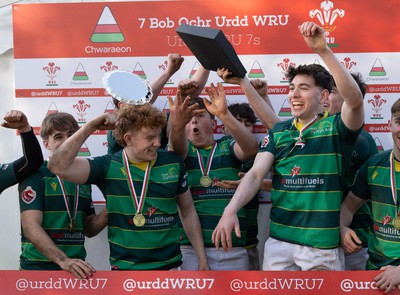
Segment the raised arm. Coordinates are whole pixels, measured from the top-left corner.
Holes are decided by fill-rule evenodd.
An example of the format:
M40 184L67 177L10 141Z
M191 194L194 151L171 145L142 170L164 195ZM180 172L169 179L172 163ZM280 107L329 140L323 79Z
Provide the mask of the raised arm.
M90 121L84 125L75 133L70 137L54 152L49 161L48 168L55 174L68 181L79 184L83 184L87 181L90 171L90 166L88 160L84 158L76 158L80 148L88 137L96 130L106 130L114 128L114 119L113 114L105 113L100 116Z
M267 94L267 85L265 81L258 79L250 81L246 76L243 78L234 77L230 71L224 68L217 69L218 76L222 78L224 82L239 85L244 92L252 108L265 127L271 129L274 124L280 120L273 109L269 98ZM262 96L261 97L260 93L265 95Z
M210 89L207 89L207 93L211 101L211 102L204 98L205 105L210 113L219 118L226 128L227 127L229 129L232 136L236 142L234 146L234 151L236 156L240 161L244 162L254 158L258 150L258 144L257 140L252 133L231 114L227 106L227 102L224 90L222 84L219 82L216 88L212 83Z
M347 127L351 130L358 130L363 126L364 120L363 96L357 84L349 72L345 69L329 47L327 46L325 36L325 31L319 26L311 22L305 22L298 27L308 47L319 55L327 66L335 81L337 87L344 100L341 111L342 120Z
M172 54L168 54L167 61L167 65L165 71L158 77L153 81L150 84L152 91L153 95L151 100L150 103L154 103L158 97L161 91L170 78L179 70L184 60L184 59L180 54L174 53L170 53Z
M13 164L14 173L17 181L19 182L38 169L42 165L43 161L43 156L41 148L39 143L30 125L26 116L23 112L16 110L12 110L7 112L3 119L4 121L1 125L4 127L19 130L21 137L22 147L24 156L14 161ZM8 185L12 185L16 183L11 183Z
M188 95L185 99L182 95L180 91L178 90L175 100L174 101L172 97L168 97L169 102L170 114L169 122L170 126L168 137L169 141L168 149L180 155L182 159L186 158L188 150L188 141L186 131L186 125L191 119L195 115L205 111L203 110L196 110L198 103L188 106L190 98Z
M185 79L179 82L178 86L178 90L180 91L182 96L187 97L185 96L190 96L191 98L195 98L199 96L203 90L207 82L207 80L209 76L210 71L205 69L203 68L205 67L200 66L195 73L190 79Z

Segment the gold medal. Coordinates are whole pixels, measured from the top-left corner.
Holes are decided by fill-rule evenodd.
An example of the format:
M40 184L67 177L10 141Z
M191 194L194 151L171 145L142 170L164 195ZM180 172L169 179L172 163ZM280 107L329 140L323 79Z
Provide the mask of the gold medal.
M208 175L203 175L205 176L202 176L200 180L200 184L204 187L208 187L212 184L212 180L211 179Z
M212 180L209 175L209 172L211 168L211 165L215 151L217 147L217 143L215 142L214 141L213 147L208 158L207 164L205 165L204 166L203 159L203 158L200 153L199 149L196 149L200 169L203 176L200 178L200 182L201 186L205 187L209 187L212 183Z
M140 213L136 213L134 216L133 221L134 225L138 227L142 227L144 226L146 221L144 215Z
M393 227L398 230L400 230L400 216L398 216L394 218L392 222Z

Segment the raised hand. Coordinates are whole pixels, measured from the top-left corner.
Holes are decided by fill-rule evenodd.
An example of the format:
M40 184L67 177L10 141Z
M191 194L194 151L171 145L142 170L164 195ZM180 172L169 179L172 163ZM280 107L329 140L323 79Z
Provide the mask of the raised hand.
M3 119L4 121L1 125L4 127L13 129L17 129L21 132L27 132L31 130L28 120L26 116L23 112L16 110L11 110L6 113L6 114Z
M170 53L172 54L168 54L168 56L166 72L170 74L170 76L171 76L180 69L181 66L184 60L184 59L180 54L174 53Z
M303 36L304 39L308 47L315 52L320 53L325 50L327 49L326 39L325 36L325 32L323 28L312 22L304 22L298 27L300 32Z

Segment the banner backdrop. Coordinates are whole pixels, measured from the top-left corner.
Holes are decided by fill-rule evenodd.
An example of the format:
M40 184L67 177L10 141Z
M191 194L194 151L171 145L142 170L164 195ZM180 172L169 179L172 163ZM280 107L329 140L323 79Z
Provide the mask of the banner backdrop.
M400 97L400 77L398 68L400 63L400 41L393 28L400 28L397 0L380 1L344 0L327 1L311 0L262 1L258 0L237 1L221 0L217 2L209 1L189 0L185 1L117 2L46 4L18 4L13 6L13 16L16 102L18 108L26 112L37 130L43 117L49 112L60 110L71 113L81 125L102 113L114 111L111 99L103 90L102 77L109 71L118 69L131 71L150 81L159 76L166 68L167 53L179 53L186 57L182 67L165 86L155 105L168 112L166 96L175 94L179 80L191 78L200 64L174 31L181 23L221 29L234 47L247 71L248 77L266 79L269 86L268 92L275 110L282 119L290 118L290 110L287 98L288 84L284 74L288 67L308 63L324 64L315 53L310 52L298 30L298 26L304 21L313 21L325 28L327 41L345 68L351 72L360 72L369 86L365 100L366 123L364 128L372 134L380 151L391 149L391 141L387 127L392 103ZM80 156L97 156L105 153L107 144L104 132L97 132L86 141L79 152ZM237 87L225 83L224 87L230 102L245 101L244 93ZM254 127L254 131L261 139L267 130L258 122ZM221 81L213 71L207 83ZM220 125L214 130L217 136L223 131Z
M196 295L220 294L229 295L239 294L244 295L263 295L267 294L282 295L318 295L369 294L374 295L384 294L377 287L373 279L380 272L374 271L346 271L338 272L316 271L293 272L283 271L278 272L246 271L141 271L99 271L88 279L80 280L75 278L69 273L62 271L0 271L0 287L3 293L9 295L21 294L40 295L44 294L61 295L77 294L84 295L97 294L95 295L112 294L118 295L127 294L151 295L155 294L166 295L185 295L189 294ZM395 295L400 294L400 289L397 287L389 293Z

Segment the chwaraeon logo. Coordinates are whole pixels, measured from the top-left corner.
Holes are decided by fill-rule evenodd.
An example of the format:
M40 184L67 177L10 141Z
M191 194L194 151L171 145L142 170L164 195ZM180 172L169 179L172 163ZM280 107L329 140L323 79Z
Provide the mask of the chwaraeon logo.
M109 7L105 6L95 27L90 40L94 43L103 43L122 42L125 40L124 36L120 28Z

